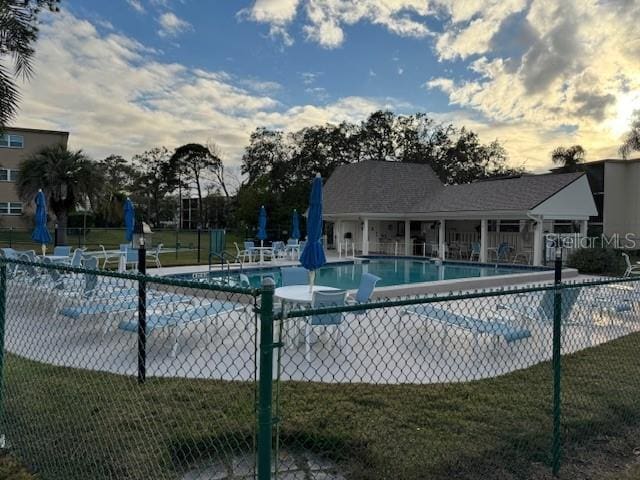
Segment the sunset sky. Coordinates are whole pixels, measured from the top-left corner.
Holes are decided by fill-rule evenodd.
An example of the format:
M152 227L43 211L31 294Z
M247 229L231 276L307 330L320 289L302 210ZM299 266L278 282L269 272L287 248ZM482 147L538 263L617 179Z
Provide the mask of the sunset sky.
M70 130L70 144L98 158L114 153L127 157L154 146L175 147L186 142L216 140L229 163L238 163L251 131L258 126L289 130L326 122L359 121L376 109L388 108L398 113L426 112L437 119L476 129L485 143L497 138L507 149L511 164L537 171L550 167L549 152L557 145L583 144L589 161L617 155L616 150L635 110L640 108L640 2L632 0L256 0L62 0L62 13L44 15L33 78L25 86L17 126Z

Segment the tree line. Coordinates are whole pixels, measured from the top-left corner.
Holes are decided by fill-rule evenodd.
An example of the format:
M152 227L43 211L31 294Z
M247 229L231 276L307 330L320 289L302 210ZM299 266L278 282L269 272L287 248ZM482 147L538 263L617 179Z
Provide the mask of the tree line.
M251 135L243 153L239 177L230 172L215 142L189 143L172 150L165 147L155 147L127 159L115 154L95 162L81 151L70 151L62 146L49 147L24 160L19 171L17 186L23 201L30 202L40 187L47 193L50 207L61 227L67 226L74 211L91 209L91 226L122 227L123 203L128 196L134 201L139 217L156 228L175 224L180 218L180 198L193 198L195 205L191 225L240 229L250 234L255 227L260 206L265 204L269 215L269 224L275 236L284 236L289 226L293 208L304 213L313 176L318 171L326 180L339 165L367 161L397 161L429 164L444 184L467 183L479 179L520 174L525 168L508 166L506 151L497 140L483 144L476 133L466 128L438 122L425 114L397 115L389 111L376 111L362 122L318 125L290 132L258 127ZM551 159L564 171L578 171L586 155L581 145L553 149ZM636 137L629 133L628 151L635 150Z
M101 160L94 160L81 151L72 151L61 145L47 147L23 160L18 171L17 190L24 202L31 202L40 188L45 192L56 223L65 231L76 212L89 210L90 226L119 227L123 226L123 205L127 197L134 201L138 218L157 228L178 221L180 214L179 200L183 191L185 198L196 196L198 207L195 222L204 226L212 221L218 226L225 227L229 216L226 211L232 200L230 184L235 185L233 176L226 173L222 160L214 143L207 144L186 143L172 151L165 147L154 147L127 160L120 155L111 155Z
M523 168L508 167L506 152L497 140L483 144L476 133L466 128L438 122L423 113L408 115L397 115L389 111L377 111L360 123L343 122L338 125L329 124L310 127L287 133L277 130L258 128L251 135L243 156L241 172L245 178L237 193L237 220L245 225L252 222L260 205L268 206L270 215L277 223L285 226L293 208L304 212L312 179L317 171L327 179L337 166L364 161L397 161L429 164L445 184L467 183L478 179L522 173Z

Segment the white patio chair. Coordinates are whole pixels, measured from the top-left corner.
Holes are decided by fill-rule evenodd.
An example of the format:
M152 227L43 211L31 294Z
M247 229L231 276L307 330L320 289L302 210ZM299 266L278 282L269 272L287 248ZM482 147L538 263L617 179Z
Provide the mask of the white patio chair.
M237 258L240 263L244 263L248 260L249 263L253 262L252 261L252 251L249 249L245 249L241 250L238 245L237 242L233 242L236 249L236 254Z
M304 332L305 342L305 358L309 363L310 357L311 344L310 339L312 330L321 328L325 329L332 328L337 336L335 340L336 344L341 348L344 344L342 329L344 318L344 312L326 314L312 315L306 320ZM326 307L346 305L347 291L317 291L313 293L311 308L314 309Z
M635 264L631 262L629 255L626 253L621 253L625 260L626 268L623 277L629 277L633 275L640 275L640 262L636 261Z
M109 263L114 263L117 265L119 264L120 254L116 253L117 254L110 254L102 244L100 244L99 247L102 251L104 258L102 267L104 270Z
M147 252L146 256L154 261L156 268L160 269L162 267L159 256L161 252L163 245L162 243L159 243L156 247Z

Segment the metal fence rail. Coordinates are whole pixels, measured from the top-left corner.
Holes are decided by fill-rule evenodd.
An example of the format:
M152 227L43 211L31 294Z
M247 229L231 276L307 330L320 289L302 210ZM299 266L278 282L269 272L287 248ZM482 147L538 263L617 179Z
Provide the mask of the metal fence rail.
M640 285L637 280L619 279L380 301L364 304L328 304L311 309L275 299L273 279L265 278L261 290L2 259L0 263L0 380L0 444L44 479L161 479L250 478L353 479L394 478L534 479L563 471L578 471L598 457L606 440L634 442L640 418L640 379L637 354L640 343Z
M328 471L341 478L537 478L592 460L587 452L613 434L638 425L640 382L634 356L640 346L640 285L634 279L602 281L384 301L369 304L308 309L283 306L276 329L281 344L278 359L275 417L276 442L275 469L290 470L291 459L304 453L317 470L310 470L309 478L323 478ZM299 405L308 403L312 398L316 403L301 416Z
M256 291L197 284L140 275L128 275L50 265L3 261L0 287L4 301L4 384L0 428L6 447L44 479L99 479L103 478L160 479L188 478L199 472L213 478L216 471L254 472L256 380ZM142 342L139 327L143 316L147 320ZM145 300L140 302L141 285L145 290Z

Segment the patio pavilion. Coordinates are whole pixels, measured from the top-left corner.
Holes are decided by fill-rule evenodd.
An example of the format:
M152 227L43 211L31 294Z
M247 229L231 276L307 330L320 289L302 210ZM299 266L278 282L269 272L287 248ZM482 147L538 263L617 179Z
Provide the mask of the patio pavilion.
M442 258L476 259L483 263L495 259L496 249L502 242L510 245L510 260L539 265L544 263L545 254L544 233L574 233L579 236L586 236L588 218L598 214L586 176L582 172L536 175L530 174L477 181L469 184L447 186L442 183L428 165L411 163L376 161L366 161L338 167L324 185L324 220L329 223L327 242L342 254L371 254L375 253L434 256Z

